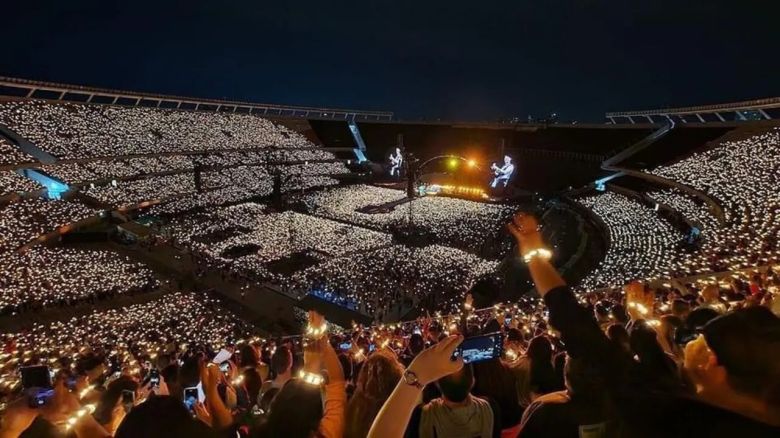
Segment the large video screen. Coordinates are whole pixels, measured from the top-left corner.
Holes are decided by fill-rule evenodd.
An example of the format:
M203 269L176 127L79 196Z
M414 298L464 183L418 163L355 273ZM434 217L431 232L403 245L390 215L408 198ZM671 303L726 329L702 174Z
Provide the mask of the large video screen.
M511 157L507 155L504 155L502 163L497 163L495 162L491 164L491 171L493 172L494 176L491 182L491 188L507 187L515 171L515 166Z

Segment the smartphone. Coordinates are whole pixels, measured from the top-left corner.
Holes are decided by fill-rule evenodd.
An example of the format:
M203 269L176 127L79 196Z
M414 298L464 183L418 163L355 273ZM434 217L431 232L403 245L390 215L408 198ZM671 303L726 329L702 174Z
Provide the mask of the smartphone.
M159 370L155 369L151 369L149 373L149 378L150 386L153 387L159 387L160 381Z
M339 348L343 351L347 351L351 349L352 345L352 343L350 342L340 343Z
M125 411L127 413L133 408L135 400L135 391L131 390L122 390L122 404Z
M230 363L227 361L223 361L225 362L220 363L219 368L220 366L220 371L226 374L228 373L230 368Z
M503 353L503 335L499 332L467 338L458 346L452 356L453 361L461 356L466 364L489 360L501 357Z
M183 398L184 403L187 408L190 412L194 412L195 406L198 400L198 387L189 387L184 389Z
M52 388L52 377L48 366L41 365L39 366L29 366L20 368L22 386L24 390L32 388L38 388L47 389Z
M45 405L48 400L54 395L54 391L52 387L52 376L48 366L42 365L37 366L20 367L22 387L28 398L28 406L31 408L37 408Z
M422 335L422 333L419 327L415 327L413 331L413 333L418 335Z

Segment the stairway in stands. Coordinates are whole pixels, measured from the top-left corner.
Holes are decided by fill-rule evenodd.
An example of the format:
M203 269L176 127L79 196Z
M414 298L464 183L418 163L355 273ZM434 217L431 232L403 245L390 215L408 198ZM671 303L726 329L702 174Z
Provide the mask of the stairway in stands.
M368 160L367 159L364 153L366 149L366 146L363 140L358 127L354 120L348 121L348 126L351 134L357 146L357 148L353 150L358 162L361 163Z

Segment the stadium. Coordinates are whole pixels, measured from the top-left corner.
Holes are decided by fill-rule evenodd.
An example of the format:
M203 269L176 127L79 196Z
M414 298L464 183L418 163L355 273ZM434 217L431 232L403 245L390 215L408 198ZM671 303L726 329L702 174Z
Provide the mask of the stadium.
M488 121L405 120L392 111L259 103L0 76L0 412L0 436L138 436L351 437L440 436L779 436L780 420L780 97L653 109L610 108L599 122L562 122L556 116Z

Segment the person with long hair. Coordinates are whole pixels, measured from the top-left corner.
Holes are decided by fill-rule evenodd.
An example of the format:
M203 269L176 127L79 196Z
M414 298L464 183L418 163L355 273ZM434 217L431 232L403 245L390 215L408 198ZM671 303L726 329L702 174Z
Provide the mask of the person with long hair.
M657 340L657 332L643 321L638 321L632 328L630 335L630 346L637 360L636 371L636 384L641 385L646 385L651 388L659 388L672 392L682 389L682 380L677 365L672 357L663 351Z
M500 409L501 415L501 429L505 431L512 429L520 423L523 410L519 403L516 388L516 375L499 358L474 364L475 385L473 391L474 395L494 401Z
M553 366L553 346L549 339L545 336L537 336L531 340L525 355L530 359L529 388L529 395L532 400L541 395L562 389L563 386L558 377Z
M385 401L390 395L402 377L404 368L391 351L382 349L372 354L363 365L358 376L355 391L347 406L345 438L361 438L367 435L373 421Z
M242 374L250 403L253 404L257 401L264 380L268 374L268 367L261 362L259 353L253 345L245 344L239 348L239 357Z

